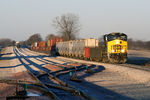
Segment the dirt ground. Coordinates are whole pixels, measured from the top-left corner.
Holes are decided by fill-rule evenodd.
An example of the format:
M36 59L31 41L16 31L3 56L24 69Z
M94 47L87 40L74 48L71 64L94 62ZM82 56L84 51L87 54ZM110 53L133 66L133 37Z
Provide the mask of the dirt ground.
M21 65L21 64L15 56L14 51L13 53L13 49L12 47L8 47L2 51L1 54L2 55L0 59L0 79L9 79L16 80L14 79L26 81L36 82L35 80L31 78L31 74L30 76L29 74L23 65ZM6 98L4 97L9 96L15 95L14 94L16 90L16 86L13 84L0 83L0 100L5 100ZM22 90L23 89L22 87L18 87L18 90Z
M150 50L129 50L128 53L129 53L128 56L131 57L141 57L150 58Z
M150 66L150 50L129 50L128 59L127 63L130 64L140 65L143 66Z

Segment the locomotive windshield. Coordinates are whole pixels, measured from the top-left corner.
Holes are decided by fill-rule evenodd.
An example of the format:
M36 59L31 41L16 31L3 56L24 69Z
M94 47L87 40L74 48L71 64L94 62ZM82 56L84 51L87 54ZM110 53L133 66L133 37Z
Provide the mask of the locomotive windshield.
M107 37L107 41L111 41L117 39L118 39L122 40L127 41L127 35L126 35L122 33L123 34L119 33L114 33L116 34L108 34Z

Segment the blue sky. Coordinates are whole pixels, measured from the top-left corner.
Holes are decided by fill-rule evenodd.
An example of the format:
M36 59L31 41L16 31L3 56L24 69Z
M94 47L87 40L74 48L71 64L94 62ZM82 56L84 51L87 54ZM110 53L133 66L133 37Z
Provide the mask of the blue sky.
M52 25L52 20L57 16L59 16L66 13L72 13L78 15L80 18L80 22L82 26L82 30L80 31L79 36L83 38L97 38L101 36L106 33L115 32L122 32L126 33L129 37L131 37L135 39L145 40L149 40L150 34L150 28L149 30L150 22L150 0L0 0L0 38L10 38L18 41L22 40L26 40L29 36L35 33L39 33L44 37L48 34L52 33L57 34L56 30Z

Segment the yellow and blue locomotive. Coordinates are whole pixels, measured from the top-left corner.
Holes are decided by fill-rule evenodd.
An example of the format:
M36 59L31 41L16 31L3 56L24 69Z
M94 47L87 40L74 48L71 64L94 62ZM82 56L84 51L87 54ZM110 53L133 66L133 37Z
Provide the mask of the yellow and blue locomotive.
M102 56L107 58L103 60L105 61L108 61L112 63L125 63L127 60L128 49L127 40L127 35L123 33L115 32L112 33L104 35L105 47L105 56Z

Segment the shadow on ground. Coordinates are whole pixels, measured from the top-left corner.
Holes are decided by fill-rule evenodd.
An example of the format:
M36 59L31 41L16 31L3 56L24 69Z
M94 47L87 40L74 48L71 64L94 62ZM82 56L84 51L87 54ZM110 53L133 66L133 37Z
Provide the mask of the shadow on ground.
M136 57L130 57L129 55L127 62L125 63L129 64L142 65L146 65L144 64L150 63L150 58L144 57L138 57L134 56Z
M101 71L105 70L105 67L103 66L99 66L93 65L93 68L92 68L94 72L93 74L86 73L85 70L81 70L76 73L78 76L78 78L84 80L81 82L76 82L70 81L70 77L69 73L58 77L59 78L64 81L68 83L69 84L70 84L83 91L89 95L96 98L98 100L134 100L133 98L125 96L121 94L115 92L111 90L104 88L106 87L99 86L95 84L94 84L91 82L86 81L85 78L97 73L101 72ZM74 72L73 74L75 74Z

